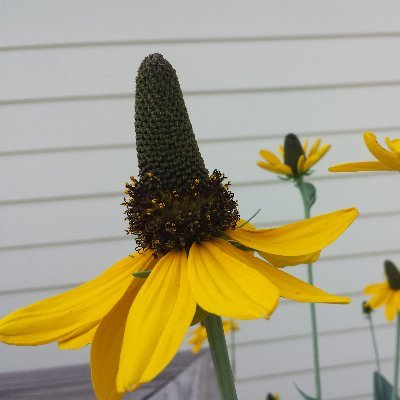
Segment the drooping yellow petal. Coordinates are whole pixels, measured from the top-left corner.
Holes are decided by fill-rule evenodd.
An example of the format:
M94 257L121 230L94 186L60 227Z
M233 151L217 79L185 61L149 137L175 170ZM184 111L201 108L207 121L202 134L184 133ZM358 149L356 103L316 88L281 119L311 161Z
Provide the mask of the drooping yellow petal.
M373 284L369 285L364 288L364 294L371 295L375 294L385 289L389 289L387 282L382 282L384 283Z
M284 147L281 145L279 145L279 152L283 159L284 155Z
M330 148L331 146L330 144L326 144L319 149L319 150L312 155L307 158L304 165L304 170L307 171L324 156Z
M76 350L81 348L91 343L92 343L95 333L98 327L98 324L84 332L77 335L68 335L68 337L59 339L58 343L58 347L62 350Z
M393 171L393 168L389 166L378 161L372 161L368 162L361 162L347 163L335 165L328 168L329 172L352 172L375 171Z
M10 344L19 345L37 345L59 340L71 333L77 335L86 331L97 324L107 314L123 295L133 279L132 273L145 268L153 258L151 252L147 251L143 255L135 254L134 258L129 256L121 260L94 279L69 291L47 299L42 300L12 313L0 320L0 341Z
M397 310L395 297L395 293L396 292L392 291L389 296L386 302L385 313L386 317L388 321L392 321L395 317L397 314Z
M274 165L277 164L281 164L281 160L273 153L271 151L267 150L263 149L265 150L260 150L259 154L267 161L272 164Z
M255 230L245 229L229 230L224 232L226 236L246 246L256 250L272 254L288 256L294 256L305 255L320 251L334 241L345 231L358 215L357 209L353 208L349 208L318 216L305 220L282 226L278 228Z
M389 151L380 146L376 139L376 136L371 132L364 132L364 140L367 147L371 153L375 157L381 162L395 170L400 170L400 159L395 155Z
M315 142L311 148L309 153L308 156L309 157L311 156L318 151L321 141L321 140L319 137Z
M122 347L117 380L117 390L121 392L134 389L140 384L149 381L159 374L171 360L177 351L195 313L196 303L190 289L187 271L187 259L185 251L173 250L162 257L152 271L133 303L128 316Z
M102 321L94 337L91 349L91 367L92 381L97 400L120 400L124 393L117 392L116 380L119 364L122 345L125 330L126 322L130 308L139 291L145 282L145 279L136 279L131 284L126 293Z
M270 254L263 252L258 253L267 261L275 267L279 268L289 266L293 266L301 264L311 264L317 261L320 255L320 251L318 251L313 253L299 256L285 256Z
M351 300L349 298L335 295L328 294L320 289L305 282L286 273L247 253L243 252L241 255L234 254L244 260L253 268L259 272L271 282L279 289L280 296L294 301L303 302L328 303L348 304Z
M292 175L292 171L290 167L284 164L281 164L273 165L263 162L257 162L257 165L264 169L269 170L267 171L273 172L277 174Z
M242 319L269 317L277 305L279 297L278 289L259 273L251 268L236 257L237 252L244 253L225 241L216 239L211 242L195 243L191 247L189 255L189 278L192 291L199 305L204 309L212 313L223 316Z

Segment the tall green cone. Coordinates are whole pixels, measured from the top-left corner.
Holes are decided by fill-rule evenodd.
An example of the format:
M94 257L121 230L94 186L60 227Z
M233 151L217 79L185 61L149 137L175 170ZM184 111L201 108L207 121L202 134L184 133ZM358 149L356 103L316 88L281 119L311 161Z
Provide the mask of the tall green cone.
M400 290L400 273L396 267L391 261L387 260L386 260L384 264L385 271L388 281L389 285L392 290Z
M298 175L297 166L298 161L301 155L304 155L304 151L302 146L298 138L295 134L291 133L286 135L284 145L284 163L291 167L292 171L295 176Z
M139 68L136 81L135 122L137 153L141 179L146 179L146 174L151 173L157 178L165 189L178 189L186 186L187 182L208 177L208 173L198 147L186 108L176 72L168 61L160 54L155 53L146 57Z

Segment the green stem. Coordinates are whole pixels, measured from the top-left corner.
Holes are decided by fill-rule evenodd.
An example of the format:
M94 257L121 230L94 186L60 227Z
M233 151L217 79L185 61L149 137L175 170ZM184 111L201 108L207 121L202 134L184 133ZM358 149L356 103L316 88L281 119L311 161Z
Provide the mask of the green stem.
M230 351L231 365L233 377L234 381L236 377L236 362L235 355L236 357L235 350L236 345L235 336L235 330L231 328L230 341ZM231 318L230 322L233 328L234 322L233 318L232 320Z
M392 397L391 395L392 400L397 400L398 388L399 368L400 358L399 360L400 352L400 313L398 313L397 315L397 319L396 340L395 360L394 371L394 382L393 386Z
M213 361L221 396L221 400L237 400L237 396L227 348L221 317L211 314L209 314L205 320L205 322L210 349Z
M378 349L376 337L373 323L371 315L368 315L367 318L368 319L370 328L373 345L375 356L376 364L378 373L381 375L380 359Z
M311 324L312 332L313 355L314 371L315 386L316 394L316 400L321 400L322 398L320 369L319 356L318 333L317 327L316 308L314 303L310 303ZM304 177L300 176L297 181L297 185L299 189L303 202L304 210L304 214L306 219L310 218L310 211L311 207L309 206L307 201L305 189L303 183L303 178ZM307 268L308 281L312 286L314 281L313 278L312 264L308 264Z
M381 374L380 359L379 355L377 342L375 332L371 314L368 314L367 317L369 323L371 334L374 351L377 370L379 374L380 376ZM382 385L382 381L380 378L378 382L379 388L379 392L383 400L384 393Z

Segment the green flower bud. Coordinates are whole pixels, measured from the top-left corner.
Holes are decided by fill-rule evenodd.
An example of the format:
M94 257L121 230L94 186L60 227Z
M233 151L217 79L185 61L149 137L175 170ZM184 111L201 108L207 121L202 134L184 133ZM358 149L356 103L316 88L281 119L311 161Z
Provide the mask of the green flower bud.
M291 133L286 135L284 145L284 163L292 169L294 176L298 175L297 165L300 157L305 154L301 143L296 135Z

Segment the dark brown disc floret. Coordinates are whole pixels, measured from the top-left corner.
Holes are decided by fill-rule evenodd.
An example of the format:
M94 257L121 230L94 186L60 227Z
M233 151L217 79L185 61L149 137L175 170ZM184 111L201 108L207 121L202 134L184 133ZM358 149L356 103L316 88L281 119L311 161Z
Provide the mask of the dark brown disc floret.
M239 218L237 203L229 189L229 182L224 183L225 176L216 170L207 178L196 178L183 185L178 189L166 189L157 177L149 171L140 181L132 177L131 182L126 184L126 192L127 196L123 204L127 206L126 217L129 223L128 234L136 235L137 250L153 249L155 256L164 254L173 249L189 249L194 242L206 241L219 236L227 229L234 229Z

